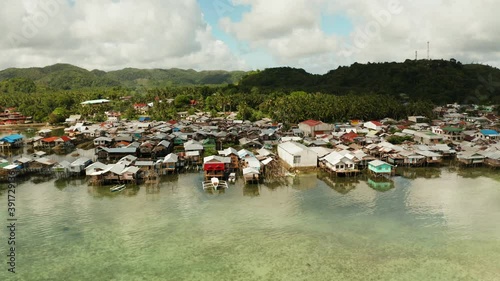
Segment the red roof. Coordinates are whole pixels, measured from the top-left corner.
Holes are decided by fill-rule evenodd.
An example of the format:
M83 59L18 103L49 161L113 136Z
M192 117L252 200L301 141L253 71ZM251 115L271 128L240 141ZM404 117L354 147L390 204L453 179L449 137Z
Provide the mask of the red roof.
M369 121L372 123L377 126L383 126L383 124L381 122L377 121Z
M209 163L204 163L203 168L206 171L224 171L225 169L225 164L221 162L207 162Z
M54 142L59 139L63 140L65 142L72 140L67 136L63 136L61 137L53 136L55 137L50 137L44 138L40 141L47 142Z
M341 138L345 140L353 141L354 139L354 138L358 137L358 134L353 132L349 132L351 133L344 134Z
M121 141L115 144L117 145L114 146L118 147L127 146L131 143L125 141Z
M43 138L42 141L45 142L53 142L58 139L60 138L58 137L46 137L48 138Z
M300 123L305 124L311 127L313 127L322 123L323 122L315 120L309 119L311 120L307 120Z
M133 105L135 106L134 107L138 108L147 107L148 105L144 103L137 103Z

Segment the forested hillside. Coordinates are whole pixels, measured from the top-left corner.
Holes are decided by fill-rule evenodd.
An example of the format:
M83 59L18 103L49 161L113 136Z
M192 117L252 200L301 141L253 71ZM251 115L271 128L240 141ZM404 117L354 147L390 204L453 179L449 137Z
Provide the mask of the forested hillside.
M37 67L29 68L11 68L0 71L0 82L3 88L10 88L9 81L20 82L12 79L22 79L26 82L32 81L37 87L55 90L67 90L87 88L92 88L113 87L120 86L130 88L146 87L144 88L196 85L217 85L235 83L241 79L246 73L242 71L203 71L172 69L140 69L128 68L120 70L107 72L99 70L95 70L89 71L79 67L68 64L57 64L41 68Z
M424 60L416 61L408 60L403 63L378 63L360 64L356 63L347 67L340 67L323 75L316 75L310 74L301 69L296 69L287 67L267 69L263 71L253 72L244 77L237 87L239 91L250 92L254 87L266 92L282 91L289 92L295 91L316 92L340 95L351 93L363 94L367 93L386 94L393 96L403 96L415 100L423 99L430 100L437 104L455 102L500 103L500 70L489 66L476 64L462 64L454 60L447 61L443 60L434 60L430 61Z
M131 68L107 72L96 70L89 71L75 66L59 64L42 68L8 69L0 72L0 107L16 107L23 115L32 116L34 121L59 122L70 114L78 113L98 121L104 119L104 110L121 111L126 118L137 118L137 113L133 108L134 103L155 103L148 113L155 120L166 120L178 117L176 112L202 110L216 113L223 111L237 111L242 119L256 120L267 117L288 123L294 123L307 119L317 119L327 122L334 122L355 119L371 120L387 117L398 119L411 115L422 115L432 118L434 106L453 102L483 105L500 105L500 70L489 66L474 64L464 65L453 60L409 61L402 63L389 63L357 64L332 70L323 75L311 74L302 69L284 67L248 72L202 71L174 69L165 70L157 69L144 70ZM102 106L88 107L79 105L83 100L107 98L112 102Z

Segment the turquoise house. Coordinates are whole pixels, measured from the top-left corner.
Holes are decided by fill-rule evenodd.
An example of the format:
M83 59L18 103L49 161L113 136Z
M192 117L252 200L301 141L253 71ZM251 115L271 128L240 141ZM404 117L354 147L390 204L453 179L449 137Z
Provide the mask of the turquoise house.
M368 163L368 168L371 174L373 174L379 176L388 175L392 175L394 171L394 166L390 164L380 160L374 160Z

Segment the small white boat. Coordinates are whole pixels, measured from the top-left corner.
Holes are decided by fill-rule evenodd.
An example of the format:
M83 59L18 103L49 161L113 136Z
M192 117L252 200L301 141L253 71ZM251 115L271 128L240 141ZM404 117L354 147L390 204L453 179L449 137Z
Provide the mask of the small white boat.
M110 188L110 191L113 192L117 192L122 190L126 188L125 184L121 184L123 185L117 185L113 187Z
M203 182L203 189L207 189L211 188L216 190L220 188L228 188L228 185L226 181L221 180L217 179L219 178L213 177L209 180L211 181L207 181Z
M230 173L228 178L228 182L231 183L235 183L236 179L236 174L234 173Z

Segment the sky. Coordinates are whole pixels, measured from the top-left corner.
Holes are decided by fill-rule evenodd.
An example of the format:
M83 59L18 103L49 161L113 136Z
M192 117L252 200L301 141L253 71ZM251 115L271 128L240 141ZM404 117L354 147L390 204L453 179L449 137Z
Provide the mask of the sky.
M500 8L500 1L488 0L241 0L3 0L0 12L0 68L43 66L59 63L69 63L88 69L114 70L127 67L146 68L175 68L205 70L252 70L283 66L302 68L311 73L323 74L336 67L360 63L393 61L401 62L407 59L447 59L454 58L463 63L480 63L500 67L500 32L496 32L500 22L497 12Z

